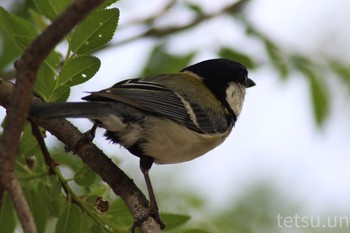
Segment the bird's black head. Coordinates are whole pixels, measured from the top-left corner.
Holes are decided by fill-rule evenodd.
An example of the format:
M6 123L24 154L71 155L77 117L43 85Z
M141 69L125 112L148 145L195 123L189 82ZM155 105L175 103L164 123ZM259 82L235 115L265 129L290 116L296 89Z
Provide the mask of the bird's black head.
M187 71L192 72L204 78L205 83L209 82L209 83L213 82L219 84L225 84L232 82L242 83L246 87L250 87L256 85L252 80L248 78L248 73L246 67L237 62L227 59L221 58L217 58L219 59L215 59L207 60L203 61L190 66L183 69L182 72Z
M228 88L232 87L232 83L238 83L242 88L237 87L241 93L243 99L245 93L244 89L250 87L254 86L255 84L252 80L248 78L248 72L246 67L237 62L227 59L221 58L216 59L206 60L196 64L192 65L181 70L183 72L187 71L196 74L202 78L204 83L211 91L229 111L231 115L236 117L239 114L242 102L238 101L240 103L234 103L238 100L233 100L232 91L228 92ZM235 108L236 105L240 107Z

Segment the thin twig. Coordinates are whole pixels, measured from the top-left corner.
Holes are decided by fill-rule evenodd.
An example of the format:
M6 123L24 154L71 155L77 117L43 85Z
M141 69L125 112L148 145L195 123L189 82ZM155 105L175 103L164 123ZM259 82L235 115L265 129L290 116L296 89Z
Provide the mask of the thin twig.
M20 185L14 173L14 168L15 160L21 134L27 117L27 113L30 105L32 92L38 69L45 58L65 35L92 10L104 1L102 0L77 0L69 7L41 34L30 44L21 57L15 64L16 72L16 84L11 99L11 104L8 109L7 116L7 120L5 124L3 134L0 140L0 175L1 183L10 195L15 207L25 233L36 233L36 228L33 217L23 193Z
M45 162L49 170L48 174L50 175L54 175L56 174L55 169L56 166L58 166L58 163L51 157L49 152L47 148L43 137L38 126L32 122L30 121L33 135L36 139L43 155L44 157Z
M100 49L104 49L107 47L117 47L134 41L141 38L159 38L172 35L176 33L181 32L200 24L208 20L219 16L225 14L232 14L236 12L240 12L245 5L247 4L249 0L240 0L231 4L216 12L209 14L198 14L198 16L188 23L184 25L176 26L171 26L163 28L151 28L141 33L136 35L117 42L115 43L111 43L106 46ZM152 25L154 22L147 21L142 23L142 25ZM158 18L148 18L155 20ZM122 27L124 26L119 26Z
M144 18L140 18L131 20L123 24L118 26L119 29L129 28L130 27L141 24L153 24L153 22L168 12L174 5L177 1L175 0L169 0L162 8L155 12L151 15Z

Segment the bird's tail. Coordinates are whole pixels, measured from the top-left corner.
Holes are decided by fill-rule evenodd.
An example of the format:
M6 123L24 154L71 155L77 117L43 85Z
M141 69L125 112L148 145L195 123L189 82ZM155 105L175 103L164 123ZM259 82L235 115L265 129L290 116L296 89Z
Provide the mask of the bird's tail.
M45 119L60 118L97 118L107 114L111 112L113 108L111 103L105 102L69 102L65 103L38 103L32 105L29 111L29 116L41 118Z

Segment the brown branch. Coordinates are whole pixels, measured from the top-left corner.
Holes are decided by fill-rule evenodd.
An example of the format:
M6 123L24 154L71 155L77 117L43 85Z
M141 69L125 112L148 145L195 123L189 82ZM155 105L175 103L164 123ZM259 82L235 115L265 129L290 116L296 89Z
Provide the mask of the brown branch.
M36 77L37 72L41 64L45 58L65 35L92 10L104 1L102 0L77 0L69 7L41 34L30 44L21 57L15 64L16 72L16 84L11 99L11 104L8 109L7 119L2 136L0 140L0 180L3 186L9 193L13 202L25 233L36 233L36 228L35 223L18 181L14 173L14 168L15 160L21 134L27 117L27 113L31 102L32 91Z
M232 14L241 11L244 6L250 1L248 0L240 0L231 4L216 12L209 14L198 14L198 16L188 23L184 25L162 28L151 28L147 30L142 33L126 39L116 42L118 43L110 44L100 49L104 49L107 47L115 47L129 43L141 38L158 38L168 36L180 32L184 31L202 23L208 20L224 14ZM155 17L151 17L146 19L147 21L142 23L142 25L152 25L157 18ZM123 28L123 25L118 26Z
M72 151L76 154L98 174L112 189L115 194L121 197L129 209L134 219L140 219L146 213L148 206L148 201L144 195L130 178L120 169L114 164L112 160L108 157L90 141L80 140L83 135L78 129L69 122L63 119L50 120L30 119L36 124L42 127L55 136L66 145L68 149ZM159 225L154 218L151 217L141 224L140 228L141 232L148 233L153 233L162 232ZM8 105L6 93L10 93L12 88L12 83L3 79L0 83L0 104L4 104L5 108ZM34 97L33 102L40 102L40 99ZM79 147L75 146L79 143Z
M128 176L112 162L112 160L108 157L90 141L81 141L83 134L69 122L63 119L49 120L51 121L45 120L33 119L35 123L39 125L47 130L65 144L67 148L76 154L87 164L111 187L115 194L119 195L124 201L134 218L135 219L139 219L147 212L148 202L145 196ZM150 218L144 222L140 228L141 232L161 232L159 224L152 218ZM75 146L79 143L79 147Z
M155 20L156 20L162 16L166 13L174 6L177 1L175 0L169 0L162 8L155 12L151 15L143 18L134 19L127 22L122 25L118 25L118 29L122 29L130 27L141 24L153 24Z
M29 123L31 123L32 133L34 137L35 137L37 141L44 158L46 164L49 170L48 169L48 174L50 175L54 175L56 174L55 169L56 166L58 166L58 163L51 157L49 152L47 148L42 134L38 126L32 122Z
M242 8L249 1L247 0L241 0L227 6L219 11L216 12L211 14L199 14L197 18L193 19L192 21L187 24L179 26L170 27L161 29L156 28L150 29L142 34L142 37L161 37L172 34L180 32L188 29L205 21L216 17L223 14L228 13L232 14L232 13L240 11Z

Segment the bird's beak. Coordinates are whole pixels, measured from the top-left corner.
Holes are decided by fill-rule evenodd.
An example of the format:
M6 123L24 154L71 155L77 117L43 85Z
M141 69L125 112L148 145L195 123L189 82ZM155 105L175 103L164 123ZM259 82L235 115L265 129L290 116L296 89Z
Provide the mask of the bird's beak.
M251 87L256 85L254 81L248 78L247 78L243 85L247 88Z

